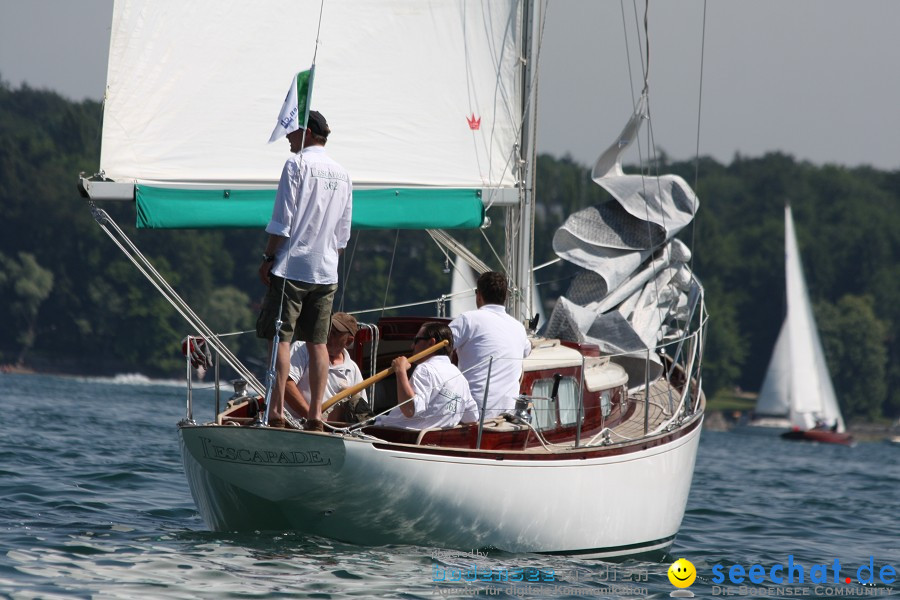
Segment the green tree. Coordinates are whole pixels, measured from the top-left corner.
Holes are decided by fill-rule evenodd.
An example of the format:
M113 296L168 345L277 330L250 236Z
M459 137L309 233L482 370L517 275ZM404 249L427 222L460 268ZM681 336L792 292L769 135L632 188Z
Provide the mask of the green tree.
M48 297L53 287L54 276L51 271L40 266L32 253L19 252L17 261L0 253L0 298L5 300L0 306L7 305L2 309L2 313L9 316L8 322L13 329L14 337L19 345L16 361L18 365L23 365L27 354L33 346L37 333L37 317L41 306Z
M873 310L874 300L868 296L844 295L835 306L826 302L818 302L815 307L816 318L835 390L845 418L872 419L880 416L887 390L885 376L887 361L886 336L887 328L885 323L877 318Z
M862 407L858 413L900 416L900 266L900 173L800 162L781 152L757 157L736 156L729 165L707 158L677 163L664 156L648 168L625 168L630 173L654 171L657 167L684 177L701 197L697 219L678 236L694 250L693 269L705 287L710 318L704 363L706 392L737 386L750 390L759 388L785 312L783 205L791 202L808 288L814 302L837 307L845 295L871 297L870 310L844 309L823 327L835 328L829 339L853 337L844 328L872 327L871 316L885 328L877 338L887 356L882 373L865 377L885 389L865 392L866 399L881 398L880 408ZM49 294L42 301L54 310L40 310L23 360L59 368L64 363L82 372L126 370L161 376L177 376L184 370L178 344L189 329L174 309L160 297L94 223L88 207L75 191L75 175L99 171L99 136L102 107L98 102L72 102L54 93L23 87L12 89L0 79L0 206L0 252L21 267L20 252L29 254L40 268L53 273ZM249 329L264 291L255 274L266 235L260 230L194 231L136 231L132 203L103 203L104 208L178 291L217 331ZM385 314L435 315L439 296L449 290L451 275L444 271L445 258L425 232L356 230L343 259L338 305L349 311L425 301L425 305ZM541 155L536 166L535 265L555 259L551 243L556 231L572 212L607 201L609 196L591 180L589 169L567 157ZM505 209L494 207L487 212L494 224L484 230L451 232L492 268L499 268L504 246ZM558 296L565 293L579 268L560 261L536 273L548 311ZM24 349L19 338L28 323L24 318L0 319L0 352L14 361ZM0 284L0 306L7 308L31 292ZM244 359L264 358L266 349L243 339L238 349ZM846 377L846 364L833 364L835 379ZM379 310L361 315L363 321L374 322L382 315ZM843 401L854 402L860 392L842 392ZM857 313L863 325L847 319Z
M213 290L200 314L211 329L218 334L224 334L251 331L255 325L255 315L250 306L250 299L247 294L233 286L224 286ZM250 353L258 351L259 347L255 333L234 336L229 336L222 338L232 351L239 354L243 351Z
M706 343L703 360L703 387L709 397L719 391L733 387L738 380L746 357L746 345L743 340L735 302L728 293L714 288L706 288L707 308L709 314Z

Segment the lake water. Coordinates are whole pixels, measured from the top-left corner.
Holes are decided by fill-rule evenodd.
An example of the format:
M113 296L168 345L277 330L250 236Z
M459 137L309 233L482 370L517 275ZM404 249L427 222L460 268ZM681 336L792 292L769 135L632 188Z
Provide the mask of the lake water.
M0 595L15 598L247 598L260 597L368 598L501 597L540 598L668 598L674 590L666 571L676 557L691 560L699 576L688 590L698 597L900 597L900 580L887 583L892 569L900 573L900 446L864 442L853 448L786 442L773 437L703 431L687 514L670 556L661 562L630 561L614 563L554 556L493 554L475 559L438 557L431 548L411 546L359 547L292 533L227 534L207 532L195 509L182 470L175 423L184 415L184 386L130 379L91 379L3 374L0 378L5 415L0 442ZM541 582L447 582L450 572L463 579L473 561L480 572L534 568ZM199 420L212 417L210 402L194 406ZM728 577L735 564L758 579L757 585L735 570L734 582ZM773 582L794 565L794 583ZM870 557L875 581L865 586L857 582L857 574L867 581ZM839 583L833 583L835 562L839 562Z

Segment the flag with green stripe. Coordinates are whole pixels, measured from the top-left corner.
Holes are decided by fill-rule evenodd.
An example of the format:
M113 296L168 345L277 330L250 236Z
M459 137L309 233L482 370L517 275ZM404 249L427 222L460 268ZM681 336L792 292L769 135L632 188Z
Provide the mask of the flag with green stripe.
M310 107L315 65L308 70L300 72L293 78L289 89L278 117L278 121L269 139L269 143L273 142L298 129L306 127Z

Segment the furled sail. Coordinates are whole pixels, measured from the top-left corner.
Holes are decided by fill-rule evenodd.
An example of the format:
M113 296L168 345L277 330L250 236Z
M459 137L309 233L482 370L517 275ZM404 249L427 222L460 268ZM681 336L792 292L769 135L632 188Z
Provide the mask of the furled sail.
M310 65L318 42L312 107L325 115L332 129L327 151L350 172L354 182L354 226L471 227L480 225L485 195L515 187L516 152L522 115L520 3L514 0L492 2L375 0L363 3L325 3L320 32L318 0L273 0L262 3L221 0L168 3L128 0L115 2L101 150L101 172L108 181L133 184L147 226L258 226L267 220L281 168L288 155L287 143L266 144L291 76ZM441 73L422 86L420 73ZM431 216L449 218L452 223L428 221ZM179 225L180 211L189 216ZM431 207L452 206L448 211Z
M649 176L624 174L621 164L623 154L635 139L646 114L646 97L642 96L634 113L618 138L597 160L592 175L595 182L609 192L611 199L599 205L586 208L570 216L554 236L553 245L556 255L584 269L574 278L566 295L558 301L545 330L545 335L598 344L603 352L646 359L648 351L666 339L678 336L682 328L678 324L690 319L699 288L687 264L691 255L686 246L673 237L692 220L698 206L698 198L684 180L674 175ZM656 359L655 375L662 373L661 363Z

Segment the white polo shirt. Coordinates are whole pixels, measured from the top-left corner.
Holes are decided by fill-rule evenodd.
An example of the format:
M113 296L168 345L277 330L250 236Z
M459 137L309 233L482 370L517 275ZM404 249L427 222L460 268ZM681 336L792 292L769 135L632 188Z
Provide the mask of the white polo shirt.
M323 146L312 146L286 160L277 191L271 219L266 228L267 233L289 238L277 251L272 273L283 278L315 284L336 284L338 280L338 250L346 247L350 234L352 207L352 182L347 172L326 154Z
M495 304L485 304L479 309L463 313L450 323L459 369L466 375L472 395L478 406L482 406L488 370L488 357L493 357L485 416L489 418L514 410L515 398L519 395L522 370L522 360L530 354L531 348L524 326L515 319L507 314L503 306Z
M329 364L324 400L327 400L340 392L344 389L363 381L361 371L357 365L351 358L348 351L343 350L343 362L339 364ZM309 352L305 342L300 341L292 343L289 377L297 386L308 402L311 395L309 380ZM359 394L367 400L366 390L362 390Z
M451 427L461 422L470 423L479 421L479 410L470 393L467 380L451 362L449 356L432 356L415 367L410 382L415 395L412 401L415 413L412 418L403 415L400 408L395 408L389 413L377 419L377 425L417 430L432 428Z

